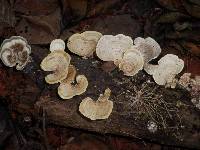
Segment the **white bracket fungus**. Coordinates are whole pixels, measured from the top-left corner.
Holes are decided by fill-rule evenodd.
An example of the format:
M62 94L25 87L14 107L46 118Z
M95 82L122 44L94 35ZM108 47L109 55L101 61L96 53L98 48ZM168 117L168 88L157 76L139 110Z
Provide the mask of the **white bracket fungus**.
M153 59L157 58L160 54L161 53L161 49L159 45L155 40L150 37L144 39L144 38L139 37L135 39L134 42L136 48L143 54L145 63L147 63Z
M57 50L61 50L64 51L65 49L65 42L63 40L59 39L56 39L52 41L50 45L50 51L52 52Z
M108 88L107 88L102 96L101 94L97 101L95 101L89 97L83 99L79 106L79 110L81 114L82 114L86 117L92 120L105 119L107 119L110 115L112 111L113 107L113 102L109 100L110 94L111 94L111 90Z
M113 61L115 62L122 59L124 52L132 46L133 46L133 41L131 37L123 35L124 34L119 34L115 36L111 35L105 35L101 37L97 44L96 49L96 53L99 58L104 61Z
M94 31L86 31L80 34L78 33L72 35L68 40L67 46L68 48L71 52L76 54L80 56L87 57L91 56L95 50L96 48L97 43L102 36L102 34L98 32Z
M66 78L68 73L68 68L70 64L71 58L69 54L64 51L65 47L65 44L63 40L59 39L56 39L52 41L50 45L50 49L51 53L46 56L42 61L40 65L43 70L46 71L52 71L53 73L48 75L45 77L45 81L50 84L54 84L60 82Z
M71 72L70 70L68 71L72 73L69 73L69 75L66 79L61 82L58 88L58 95L63 99L70 99L75 96L78 95L79 95L83 94L86 90L88 86L88 82L87 78L83 75L78 75L76 78L76 84L74 85L71 83L75 80L74 79L76 73L73 68L72 68Z
M31 48L26 41L27 40L20 36L13 36L9 39L4 40L2 44L1 43L0 57L2 61L5 65L9 67L14 67L15 65L17 70L22 70L30 60L31 57L29 56L31 52Z
M144 69L148 74L153 75L154 81L159 85L165 85L167 87L175 88L177 82L175 78L175 76L181 72L184 67L184 62L183 60L178 58L178 56L171 54L167 54L158 61L158 65L145 64Z
M42 61L40 65L43 70L46 71L52 71L53 73L46 76L45 78L46 82L50 84L54 84L60 82L66 78L68 73L68 66L70 65L70 61L71 59L70 55L63 51L53 51L45 57Z
M132 47L126 52L125 52L122 59L119 64L119 69L123 71L126 76L133 76L139 72L139 71L143 69L144 64L144 60L142 55L140 51L139 51L133 47Z

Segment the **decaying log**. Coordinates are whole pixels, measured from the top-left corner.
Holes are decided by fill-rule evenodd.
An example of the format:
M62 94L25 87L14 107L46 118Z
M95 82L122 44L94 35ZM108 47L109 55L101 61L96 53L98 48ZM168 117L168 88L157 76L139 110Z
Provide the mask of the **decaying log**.
M7 100L11 108L21 113L31 113L36 117L41 108L46 111L48 120L53 123L60 125L83 129L104 134L114 134L127 136L141 139L145 139L169 145L173 145L200 149L200 120L199 115L200 111L190 102L190 94L185 90L178 86L176 89L168 89L156 85L151 77L142 71L134 77L127 77L121 72L116 69L109 73L102 70L102 62L94 58L85 59L72 55L72 64L75 65L78 70L78 74L83 74L88 78L89 86L87 90L83 95L77 96L69 100L62 100L57 93L57 84L53 85L49 85L44 82L44 78L47 73L43 72L40 68L39 65L42 59L48 54L48 50L37 47L33 47L32 62L27 66L23 72L16 71L15 68L7 68L2 65L0 69L1 74L0 85L1 90L0 95ZM112 90L111 99L114 103L114 107L110 117L108 119L104 120L91 121L79 113L78 107L82 99L89 96L95 100L108 87ZM153 121L157 123L157 129L154 131L148 129L148 125L149 121ZM144 92L146 97L139 97L138 92ZM140 102L147 100L145 104L141 103L134 103L134 101L139 99ZM151 94L149 99L147 93ZM150 116L149 112L153 113Z

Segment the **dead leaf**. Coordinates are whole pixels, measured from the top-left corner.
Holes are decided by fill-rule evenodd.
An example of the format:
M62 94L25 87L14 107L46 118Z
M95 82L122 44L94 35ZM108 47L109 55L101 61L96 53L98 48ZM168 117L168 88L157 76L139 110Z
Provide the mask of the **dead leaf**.
M199 18L200 18L200 5L197 5L193 3L191 3L186 0L182 0L183 5L189 14L194 17Z
M200 66L200 59L196 57L186 56L181 59L183 59L185 63L185 67L184 72L188 72L195 76L196 75L200 75L200 68L199 70Z
M0 0L0 28L5 27L14 27L15 23L15 15L11 5L7 0Z
M121 6L123 4L119 3L122 1L118 0L111 0L107 1L109 0L103 0L105 1L101 1L93 6L91 6L91 8L89 12L87 13L87 17L89 17L96 16L100 14L104 14L105 12L109 10L113 7L115 6L115 8L117 4Z
M156 0L160 5L170 10L183 10L183 9L182 5L181 0Z
M106 16L102 16L85 20L80 22L79 24L71 28L64 30L60 37L61 39L66 40L73 34L77 32L82 32L87 30L91 30L100 32L103 34L112 34L114 35L119 34L119 30L121 34L124 34L133 38L135 38L142 35L142 24L140 24L140 22L132 18L131 15L116 15L114 16L108 15Z
M16 0L15 5L14 3L14 7L15 11L21 13L25 15L37 16L40 15L45 15L49 14L53 12L59 7L58 2L57 0Z
M64 25L68 25L69 23L78 21L84 17L86 16L88 4L88 0L61 0L62 6L63 22Z
M95 136L89 136L85 134L83 134L74 140L72 142L60 147L60 150L109 150L109 147L104 143L97 139L95 139Z
M166 38L169 39L183 39L193 41L199 42L200 40L200 30L185 30L180 32L176 31L177 32L173 31L169 32L166 34Z
M36 16L23 16L23 18L16 27L16 31L18 35L25 37L29 42L31 44L47 44L51 42L51 41L59 36L60 32L60 24L61 18L60 9L57 9L51 14L44 16L46 15Z
M178 21L183 20L190 18L191 17L182 13L176 12L167 12L169 13L165 13L159 17L156 21L158 23L174 23Z
M181 43L183 47L191 53L195 55L200 57L200 45L199 44L195 44L191 42L183 42Z

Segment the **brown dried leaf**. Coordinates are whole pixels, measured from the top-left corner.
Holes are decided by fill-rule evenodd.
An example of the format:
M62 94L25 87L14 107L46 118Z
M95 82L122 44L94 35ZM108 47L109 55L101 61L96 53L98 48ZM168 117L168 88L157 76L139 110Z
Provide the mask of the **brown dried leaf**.
M72 142L60 147L60 150L109 150L109 147L104 143L97 139L94 138L96 137L89 136L85 134L82 134L82 135L73 141Z
M108 0L110 1L106 0L102 0L104 1L101 1L95 5L93 6L92 6L91 10L87 13L87 17L90 17L105 13L107 11L111 8L115 6L117 5L115 4L120 4L121 1L119 0Z
M182 5L181 0L156 0L160 5L170 10L182 10L183 9Z
M7 0L0 0L0 28L2 28L2 26L9 27L7 26L11 27L14 27L15 23L15 15L13 10L12 7Z
M200 57L200 45L199 44L195 44L191 42L182 42L182 46L193 54Z
M23 18L20 22L16 27L16 31L18 35L25 37L31 44L47 44L51 42L51 41L59 36L60 32L60 24L61 18L60 9L57 9L56 11L51 14L44 16L45 15L37 16L23 16Z
M167 13L166 13L160 16L156 22L159 23L172 23L176 22L180 20L184 20L188 18L190 18L190 16L177 12L169 12Z
M196 5L193 3L191 3L186 0L182 0L183 5L189 14L194 17L199 18L200 18L200 5Z
M16 0L15 5L14 3L14 8L16 12L19 12L26 15L46 15L51 13L54 12L57 7L59 7L58 2L57 0Z
M106 15L108 16L94 18L85 20L81 22L77 25L69 29L63 30L65 31L61 34L60 38L64 40L68 39L73 33L86 31L87 30L93 31L97 31L103 34L112 34L114 35L119 34L119 30L121 34L124 34L133 38L135 38L141 35L142 26L138 21L134 19L129 15L120 15L112 16ZM103 18L103 22L102 20Z
M192 41L196 41L199 42L200 40L200 31L198 30L185 30L181 32L176 32L172 31L166 34L166 38L171 39L184 39Z
M87 12L88 0L61 0L62 6L63 22L66 26L69 22L70 21L76 21L81 19L85 16Z

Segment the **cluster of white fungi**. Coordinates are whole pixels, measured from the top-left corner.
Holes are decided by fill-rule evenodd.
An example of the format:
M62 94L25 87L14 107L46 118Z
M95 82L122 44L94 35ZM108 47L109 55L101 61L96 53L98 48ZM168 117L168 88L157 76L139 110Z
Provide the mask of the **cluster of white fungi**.
M98 58L104 61L113 61L116 66L127 76L135 76L140 70L144 70L153 77L154 81L159 85L163 85L171 88L175 88L177 82L176 75L180 73L184 66L184 62L175 55L171 54L167 54L159 60L157 65L150 64L150 61L158 57L161 53L161 49L158 43L150 37L144 38L139 37L133 40L131 37L120 34L114 36L112 35L102 35L101 33L94 31L86 31L80 34L78 33L72 35L68 40L67 45L69 51L84 58L91 57L95 51ZM49 71L53 72L45 77L45 81L50 84L59 83L58 90L58 95L63 99L70 99L75 96L83 94L87 89L88 85L88 81L85 75L76 75L77 73L76 67L70 64L71 57L65 50L65 42L60 39L54 39L50 45L50 52L42 61L40 65L43 71ZM16 66L17 70L22 70L30 59L31 48L23 37L18 36L14 36L2 42L0 54L2 62L7 66L10 67ZM86 117L92 120L103 119L107 119L111 114L113 107L113 102L109 100L111 91L108 87L104 93L99 96L98 100L95 101L89 97L84 98L79 106L79 111Z

